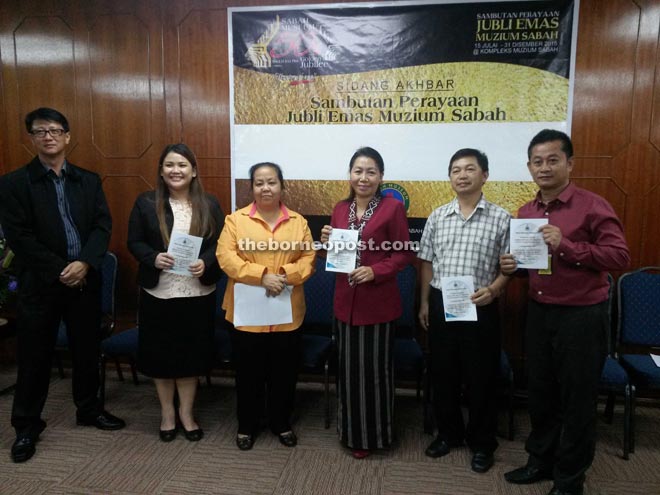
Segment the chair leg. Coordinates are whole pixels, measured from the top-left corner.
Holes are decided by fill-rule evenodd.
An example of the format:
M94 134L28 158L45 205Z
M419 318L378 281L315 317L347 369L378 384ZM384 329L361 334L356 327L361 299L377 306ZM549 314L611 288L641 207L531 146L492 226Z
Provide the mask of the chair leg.
M615 396L614 392L608 392L607 399L605 407L604 416L608 424L612 424L613 420L613 414L615 402Z
M635 448L635 418L636 396L636 391L635 387L632 383L630 386L630 413L629 426L630 430L629 445L629 452L634 454Z
M117 372L118 378L120 381L124 381L124 378L120 363L118 358L116 357L115 356L114 360L116 372Z
M100 365L99 390L99 397L100 403L102 408L105 409L105 393L106 371L106 361L105 356L101 353L100 360Z
M136 386L140 383L139 382L137 374L136 364L133 358L131 358L133 357L129 358L129 363L132 375L133 381Z
M630 385L626 385L624 391L624 423L623 427L624 431L623 436L623 459L627 460L629 459L630 437L630 410L631 404L630 389ZM608 397L608 403L609 401L609 395Z
M211 388L212 384L211 380L211 376L210 372L207 372L206 377L207 388Z
M329 429L330 425L330 403L329 380L329 364L327 358L324 365L324 383L325 405L325 429Z
M56 351L54 354L54 356L56 360L59 374L60 378L65 378L65 374L61 357L60 353Z

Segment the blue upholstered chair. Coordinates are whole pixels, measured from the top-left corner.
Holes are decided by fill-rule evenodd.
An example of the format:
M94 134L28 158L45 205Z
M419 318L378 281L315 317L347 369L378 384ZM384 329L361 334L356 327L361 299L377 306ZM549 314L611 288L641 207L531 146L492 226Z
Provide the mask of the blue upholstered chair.
M617 395L623 397L624 405L623 438L623 459L629 459L632 418L631 414L634 407L635 387L630 381L629 376L617 359L616 350L617 335L616 328L611 325L612 330L608 339L608 353L601 374L599 386L599 393L607 395L607 399L604 415L608 423L612 423L615 403ZM608 280L610 284L608 312L610 323L612 323L612 309L614 298L614 289L615 285L612 276L608 274Z
M334 273L325 270L325 259L317 256L316 263L316 271L304 284L306 307L306 313L301 329L302 333L301 344L301 361L300 370L302 374L308 374L321 375L323 380L325 405L325 429L330 427L330 382L329 378L332 358L334 354L333 327L333 308L335 277Z
M129 364L134 385L139 384L136 365L137 359L138 339L139 327L133 327L133 328L116 333L108 337L101 342L101 356L102 360L101 375L102 393L104 393L105 385L105 372L106 364L109 359L114 361L116 370L120 380L124 381L120 360L125 359Z
M424 352L417 339L416 308L415 300L416 294L416 270L412 264L397 274L397 282L399 287L403 309L402 316L398 319L393 354L394 378L398 380L415 381L417 398L420 399L423 386L425 390L423 406L423 423L425 432L431 432L432 428L431 410L429 401L428 384L426 378L426 361Z
M233 367L232 350L229 332L233 325L225 319L225 312L222 308L222 304L228 280L227 274L223 273L216 285L216 306L215 321L214 338L215 356L213 362L213 369L231 370ZM206 377L207 385L211 387L211 376L210 369Z
M105 255L101 267L101 306L102 318L100 332L101 339L111 334L114 329L116 318L116 283L118 267L118 262L115 254L108 251ZM55 349L54 357L61 377L65 377L62 361L62 355L68 351L68 337L65 323L61 321L59 326Z
M656 366L649 354L660 352L660 276L660 267L646 267L622 275L618 281L618 328L620 349L625 349L626 353L620 352L619 361L626 370L638 394L653 393L660 391L660 367ZM632 403L630 418L630 451L634 453L634 402Z

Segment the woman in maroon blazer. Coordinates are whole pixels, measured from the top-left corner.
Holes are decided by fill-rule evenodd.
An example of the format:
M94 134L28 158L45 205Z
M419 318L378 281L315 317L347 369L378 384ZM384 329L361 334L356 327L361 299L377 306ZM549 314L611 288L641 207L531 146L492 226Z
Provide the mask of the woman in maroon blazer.
M404 204L393 198L383 197L380 190L384 171L383 159L375 149L365 147L357 150L350 160L350 196L335 206L330 225L323 226L320 240L326 243L333 228L359 230L358 255L355 268L350 274L338 273L336 279L334 306L338 352L338 394L339 398L338 427L341 442L352 450L355 458L365 458L371 449L390 447L392 439L394 388L392 358L395 333L395 320L401 316L402 308L396 274L414 259L409 247L408 224Z

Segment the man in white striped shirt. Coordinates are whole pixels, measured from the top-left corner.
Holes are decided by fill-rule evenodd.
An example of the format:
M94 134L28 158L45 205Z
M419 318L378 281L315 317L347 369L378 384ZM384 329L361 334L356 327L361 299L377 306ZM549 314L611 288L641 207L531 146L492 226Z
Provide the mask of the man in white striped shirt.
M484 474L494 463L493 454L498 445L496 439L497 415L495 387L499 372L500 352L500 334L497 298L506 286L507 278L499 272L499 256L508 252L510 214L500 207L485 200L481 190L488 177L488 159L484 153L475 149L466 148L458 151L451 158L449 168L450 183L457 196L450 202L434 210L427 220L421 240L418 256L421 260L421 300L419 316L423 328L429 331L429 344L431 352L431 375L438 436L427 448L426 455L438 458L449 453L452 448L466 443L473 453L471 469ZM470 301L477 306L477 321L445 321L441 279L450 276L472 276L475 289ZM461 409L461 393L465 385L469 416L466 426L463 420Z

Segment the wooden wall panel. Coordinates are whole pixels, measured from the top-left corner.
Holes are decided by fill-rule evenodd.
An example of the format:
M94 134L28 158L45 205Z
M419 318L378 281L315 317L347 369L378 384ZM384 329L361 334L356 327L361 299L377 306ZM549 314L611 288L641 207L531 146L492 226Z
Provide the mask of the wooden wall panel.
M135 198L143 192L154 188L155 183L142 176L118 175L106 175L103 180L103 188L107 198L109 198L109 204L113 221L113 231L109 249L117 254L120 271L118 275L118 304L120 308L127 308L131 312L137 300L137 288L136 283L137 263L126 248L127 238L127 227L130 214ZM152 169L154 180L156 176L157 166L153 165ZM125 198L118 202L117 198Z
M16 83L19 113L23 116L37 107L50 106L60 109L66 116L72 129L77 126L77 122L75 81L76 77L73 32L71 26L58 16L46 16L42 17L26 17L14 31L14 54L16 74ZM20 126L20 140L28 152L26 160L32 152L32 144L21 119ZM72 135L69 149L76 146L76 137Z
M230 158L229 137L229 100L227 40L227 17L226 10L190 10L178 27L179 45L179 75L182 137L191 147L200 158Z
M574 97L573 136L576 142L576 155L581 156L615 156L630 140L635 58L640 18L640 8L632 0L609 0L605 2L581 1L576 67Z
M101 15L89 28L89 61L91 86L90 92L92 127L92 139L100 154L105 157L137 158L143 154L151 144L150 85L150 41L148 29L135 15Z

